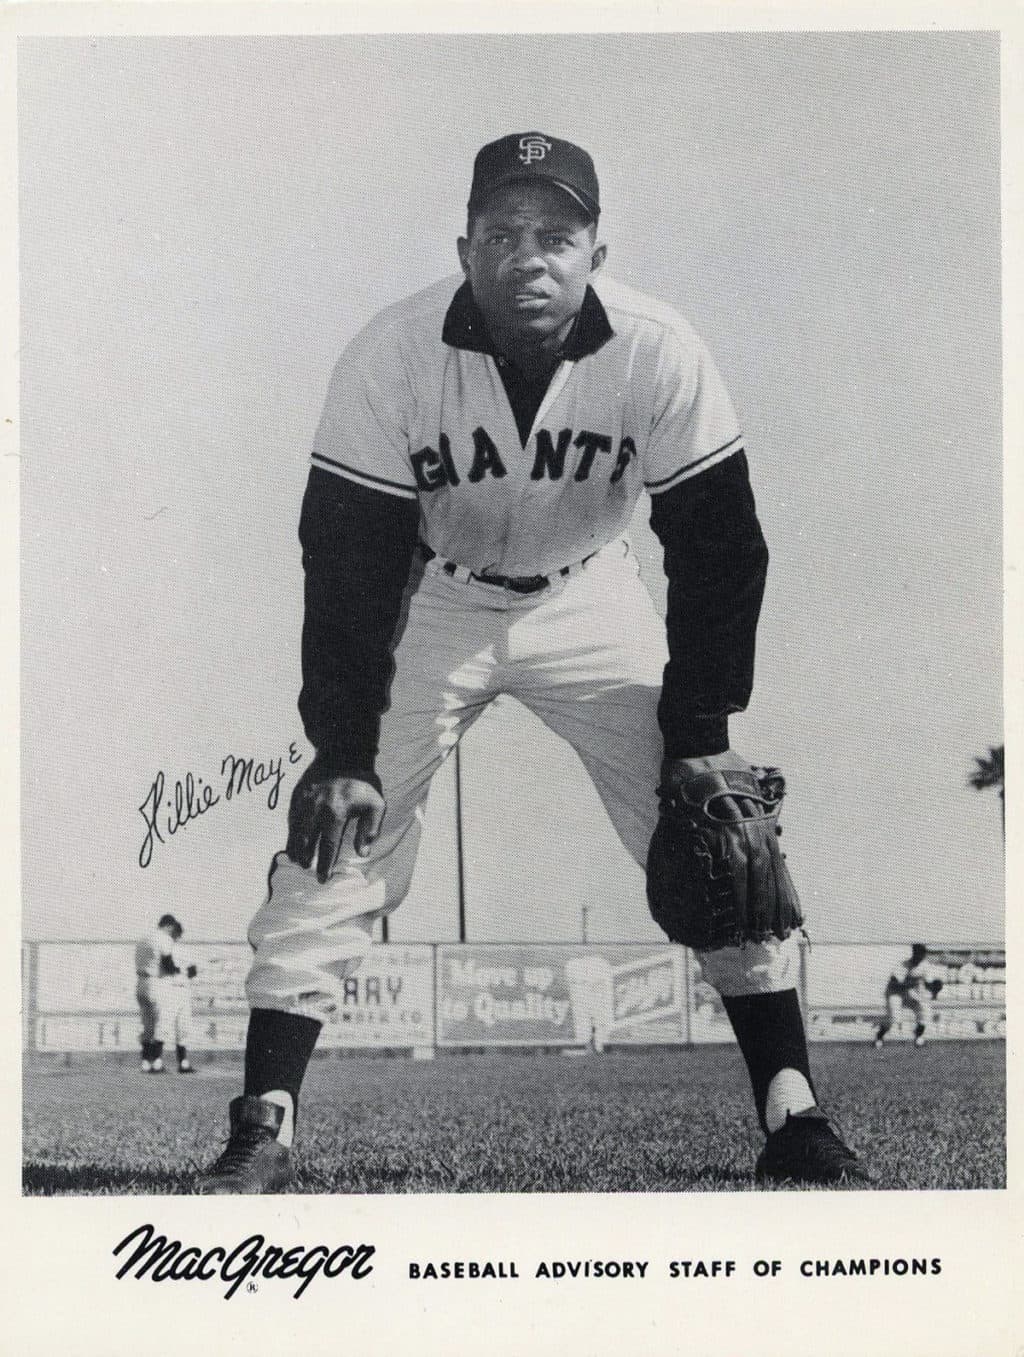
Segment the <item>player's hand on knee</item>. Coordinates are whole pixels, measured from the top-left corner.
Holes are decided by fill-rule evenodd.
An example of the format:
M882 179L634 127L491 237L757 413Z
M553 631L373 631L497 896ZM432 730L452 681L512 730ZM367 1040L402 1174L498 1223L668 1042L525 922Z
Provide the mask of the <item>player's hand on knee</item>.
M379 833L386 807L383 798L372 784L353 777L337 777L322 783L313 818L313 834L318 843L316 877L324 884L331 875L349 823L354 822L353 846L358 856L366 856Z
M364 857L379 834L387 805L380 792L373 784L358 776L336 775L322 770L315 759L300 778L293 792L289 812L289 830L286 852L289 858L305 869L312 867L315 856L318 880L324 884L331 875L349 824L355 823L354 844L356 853Z

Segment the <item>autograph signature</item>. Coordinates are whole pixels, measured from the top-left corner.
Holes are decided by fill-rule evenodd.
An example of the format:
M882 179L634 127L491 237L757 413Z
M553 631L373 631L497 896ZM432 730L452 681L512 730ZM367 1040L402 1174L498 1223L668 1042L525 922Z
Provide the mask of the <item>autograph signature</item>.
M278 805L280 790L289 766L301 762L302 756L293 741L289 747L286 765L284 756L264 760L227 753L221 763L219 784L197 777L190 771L173 783L173 791L169 791L166 776L162 770L158 772L138 810L145 822L146 831L138 857L140 868L150 866L156 844L166 843L165 834L170 837L223 801L227 802L266 786L267 808L273 811Z

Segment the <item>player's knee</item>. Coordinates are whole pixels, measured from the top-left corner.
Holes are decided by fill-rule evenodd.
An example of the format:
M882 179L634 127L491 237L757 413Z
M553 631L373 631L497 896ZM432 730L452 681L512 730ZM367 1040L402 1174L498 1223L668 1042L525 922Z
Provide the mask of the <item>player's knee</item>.
M795 937L791 936L784 941L774 939L760 943L748 943L739 947L728 947L698 955L704 980L726 998L762 993L771 993L794 988L798 979L798 955Z
M313 1016L322 1016L335 1010L343 991L344 981L357 971L371 947L371 937L361 919L346 921L343 925L295 933L282 937L267 937L262 941L246 980L246 997L251 1007L278 1008L306 1012Z

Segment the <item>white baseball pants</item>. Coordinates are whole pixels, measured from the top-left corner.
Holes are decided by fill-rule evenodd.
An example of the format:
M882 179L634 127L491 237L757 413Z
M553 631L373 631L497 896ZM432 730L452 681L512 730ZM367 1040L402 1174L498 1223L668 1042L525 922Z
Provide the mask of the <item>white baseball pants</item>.
M521 701L578 752L626 849L643 868L658 813L656 792L663 750L656 708L667 654L664 623L655 611L628 544L616 540L570 574L537 593L523 596L497 586L450 577L438 558L415 565L407 592L407 615L394 651L395 669L389 708L382 718L378 771L388 807L382 831L365 860L343 847L333 876L325 885L279 852L271 866L268 897L252 921L248 938L256 953L246 987L250 1005L324 1019L341 1003L343 978L352 974L368 950L373 921L399 906L411 882L431 778L462 736L497 695L506 693ZM797 973L795 940L719 950L701 957L704 978L725 996L770 992L794 987Z
M165 1044L174 1043L187 1046L191 1033L191 993L188 985L174 982L168 977L156 977L138 976L136 995L142 1024L142 1038L144 1042L159 1040Z
M886 995L888 1020L889 1026L901 1024L904 1007L913 1015L916 1023L930 1026L932 1021L934 1006L931 996L926 992L916 992L910 993L894 992Z

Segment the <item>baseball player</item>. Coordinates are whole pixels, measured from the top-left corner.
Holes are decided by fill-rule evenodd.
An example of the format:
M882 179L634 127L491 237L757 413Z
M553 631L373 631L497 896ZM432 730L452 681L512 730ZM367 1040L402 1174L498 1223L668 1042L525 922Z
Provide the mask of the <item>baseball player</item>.
M191 1037L192 1025L192 982L197 974L197 968L181 942L184 927L176 920L172 933L173 946L172 955L173 970L169 976L167 1024L174 1036L178 1072L184 1074L194 1073L194 1067L189 1058L187 1044Z
M172 1038L176 1045L177 1069L182 1073L193 1073L186 1046L190 1029L191 1013L190 981L197 973L196 967L184 957L178 947L183 932L182 924L170 913L161 916L156 929L138 942L134 951L137 980L136 995L142 1023L141 1044L141 1069L144 1074L164 1073L163 1049Z
M462 272L384 310L351 341L334 370L315 441L299 531L306 577L300 712L315 755L292 793L287 846L271 863L267 898L253 919L244 1093L231 1104L228 1146L197 1185L203 1193L274 1192L287 1184L300 1085L322 1024L342 1001L342 987L368 950L373 922L398 907L410 885L430 779L495 696L512 694L579 752L621 841L643 866L661 810L658 793L692 776L750 779L750 766L729 747L728 717L748 704L767 553L755 511L739 422L710 353L685 320L664 305L605 279L598 179L590 155L569 141L531 131L503 137L481 149L474 163L465 236L456 243ZM750 1075L765 1147L756 1167L759 1180L829 1184L868 1177L816 1104L797 994L795 938L762 931L701 955L704 976L721 993ZM647 492L668 578L668 620L657 617L624 534L640 495Z
M874 1042L876 1049L881 1049L886 1036L892 1027L899 1024L904 1006L915 1015L914 1046L920 1048L925 1044L927 1030L932 1021L933 1002L944 986L938 968L928 960L926 944L914 943L909 957L893 967L885 987L886 1015L877 1031Z

